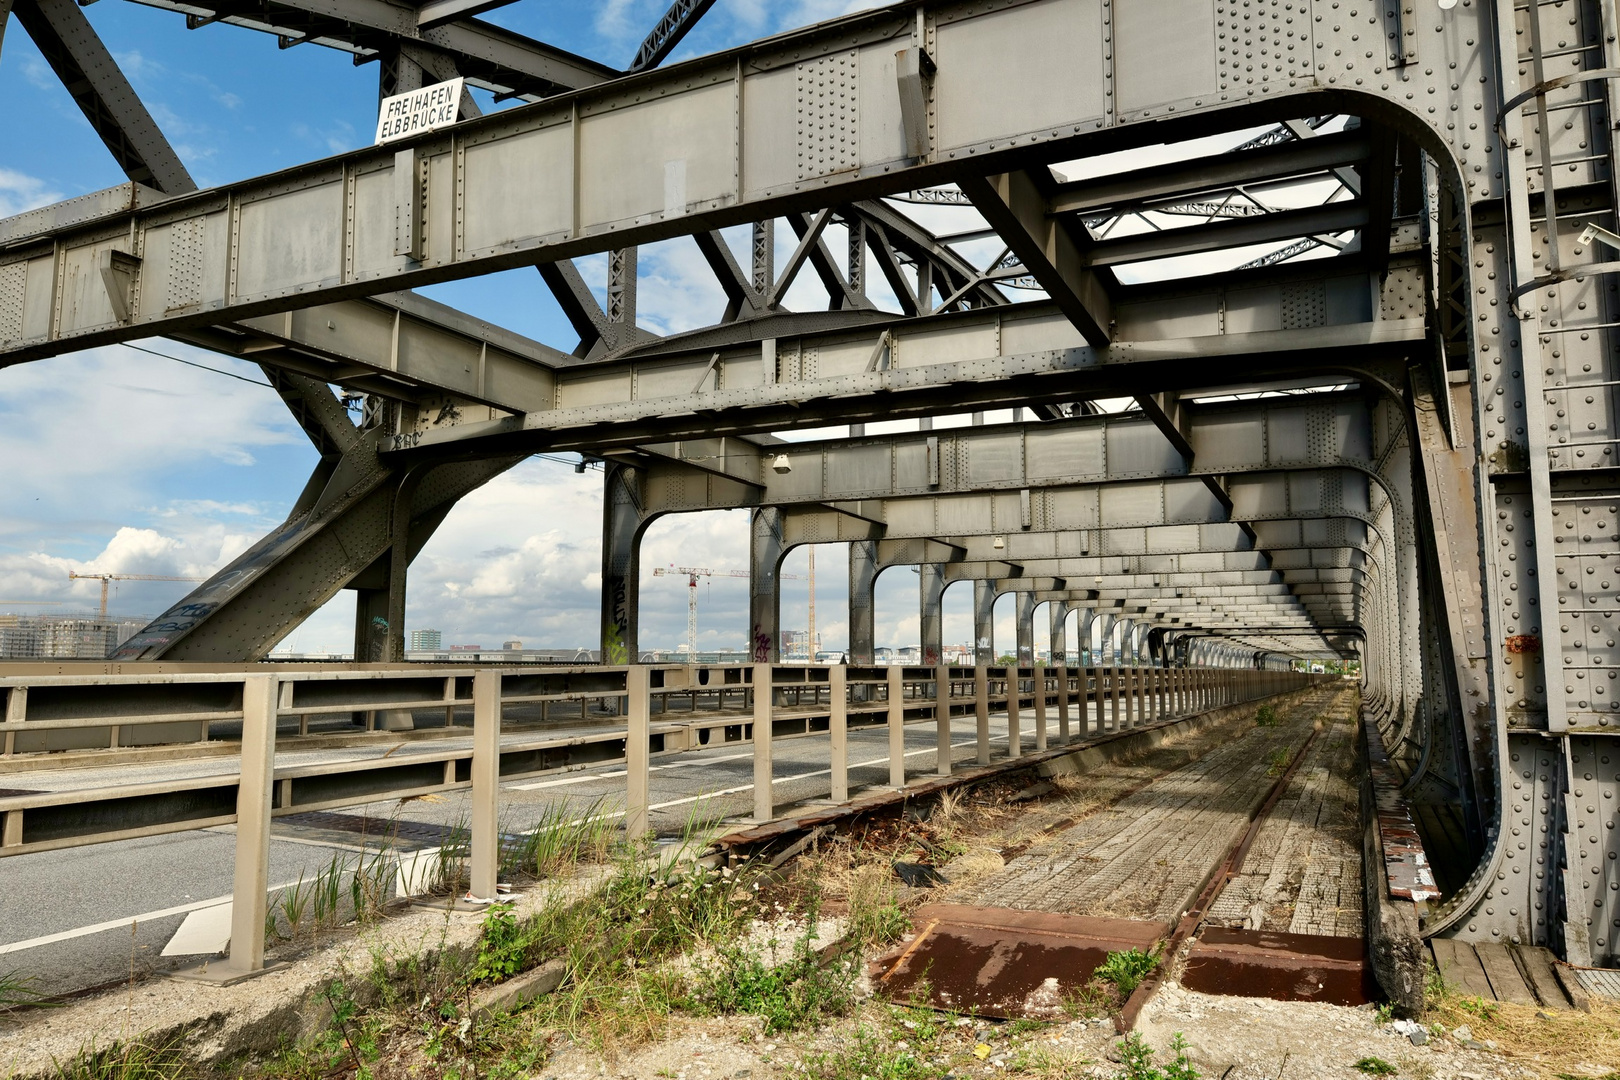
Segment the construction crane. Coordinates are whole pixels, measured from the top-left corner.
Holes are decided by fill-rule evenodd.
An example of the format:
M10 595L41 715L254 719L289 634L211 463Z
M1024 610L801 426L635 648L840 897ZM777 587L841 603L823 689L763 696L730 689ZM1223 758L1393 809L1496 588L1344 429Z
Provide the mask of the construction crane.
M689 658L696 656L697 629L698 581L700 577L718 577L748 579L751 575L747 570L717 570L706 568L670 567L654 567L653 576L686 576L688 580L688 638ZM798 575L782 574L781 579L798 580Z
M109 581L148 581L199 582L207 579L203 577L100 573L81 573L69 571L69 579L95 579L101 582L99 617L103 619L107 618Z

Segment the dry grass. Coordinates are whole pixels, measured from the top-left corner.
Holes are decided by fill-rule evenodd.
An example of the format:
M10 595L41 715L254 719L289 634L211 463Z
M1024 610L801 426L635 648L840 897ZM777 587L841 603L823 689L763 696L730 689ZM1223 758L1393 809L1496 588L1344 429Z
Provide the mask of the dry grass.
M1443 1025L1448 1032L1466 1024L1476 1041L1496 1043L1501 1053L1537 1069L1548 1080L1603 1080L1620 1076L1620 1003L1593 998L1593 1012L1569 1011L1550 1012L1535 1007L1469 997L1449 988L1431 997L1430 1022Z

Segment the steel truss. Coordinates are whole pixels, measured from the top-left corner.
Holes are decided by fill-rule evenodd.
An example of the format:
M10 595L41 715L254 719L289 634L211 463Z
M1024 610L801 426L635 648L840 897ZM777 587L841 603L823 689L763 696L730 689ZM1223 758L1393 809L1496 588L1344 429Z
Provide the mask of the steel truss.
M1416 15L1408 5L1343 5L1330 23L1300 0L1256 8L1230 0L1108 6L1089 0L938 0L877 10L658 70L709 3L674 3L624 74L478 21L479 0L256 0L177 5L193 29L219 20L378 59L383 93L453 75L534 104L483 118L468 97L458 126L402 147L374 148L200 193L74 6L17 0L14 7L132 182L0 223L0 366L158 334L258 361L318 448L320 463L287 522L129 643L128 658L250 661L342 587L360 592L357 653L398 658L409 560L463 494L537 450L575 450L605 459L603 645L635 646L639 536L657 515L723 506L754 507L752 624L772 658L780 560L797 543L849 542L853 659L870 661L873 582L886 566L917 565L926 650L948 585L970 580L982 659L996 595L1018 594L1018 650L1033 649L1036 605L1047 604L1054 652L1067 651L1070 614L1083 648L1163 663L1267 667L1324 654L1359 657L1383 738L1412 798L1458 811L1472 876L1425 915L1424 933L1549 945L1576 963L1620 960L1620 840L1610 826L1620 781L1612 561L1620 546L1614 274L1615 189L1613 72L1620 68L1612 3L1494 0ZM414 286L533 264L581 336L568 354L403 292ZM636 324L636 246L690 235L728 298L709 327L659 340ZM918 433L781 446L770 432L911 416ZM1103 155L1231 131L1225 148L1142 170ZM936 416L1032 408L1040 423L931 430ZM934 236L901 211L916 202L964 215L960 232ZM601 306L570 260L607 251L614 272ZM826 311L786 311L786 290L806 273L826 292ZM366 424L351 423L330 385L370 396ZM775 266L777 226L795 234L792 256ZM718 230L749 227L746 258Z

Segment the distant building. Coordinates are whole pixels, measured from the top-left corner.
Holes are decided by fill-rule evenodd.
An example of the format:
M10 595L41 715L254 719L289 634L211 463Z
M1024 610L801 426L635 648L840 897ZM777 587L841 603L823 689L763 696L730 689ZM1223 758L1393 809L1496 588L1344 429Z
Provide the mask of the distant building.
M149 620L149 616L108 617L69 615L0 615L0 659L103 659L115 647L143 628Z
M521 640L509 640L502 643L502 651L520 651L524 648Z
M449 647L449 652L479 652L483 651L483 647L478 644L464 644L460 645L453 645Z
M442 633L436 629L411 630L409 637L410 641L409 647L411 651L435 651L442 648Z

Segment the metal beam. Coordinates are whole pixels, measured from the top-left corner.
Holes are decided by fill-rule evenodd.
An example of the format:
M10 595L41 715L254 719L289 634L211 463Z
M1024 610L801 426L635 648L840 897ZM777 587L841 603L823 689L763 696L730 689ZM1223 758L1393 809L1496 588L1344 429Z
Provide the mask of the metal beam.
M905 14L880 10L759 46L696 60L677 75L654 71L460 124L414 143L415 159L455 170L456 184L428 184L414 196L425 219L461 222L456 229L430 229L421 259L395 253L397 147L365 148L284 174L264 177L168 202L161 213L127 213L69 233L60 229L0 256L0 275L17 262L52 260L23 274L26 280L94 258L127 239L141 263L129 266L138 301L124 326L110 304L93 297L47 315L42 326L0 327L0 336L21 339L0 349L7 360L165 330L177 323L229 320L612 249L800 210L808 191L824 206L912 188L936 177L967 180L963 142L957 164L906 164L897 125L892 139L840 140L838 154L800 156L804 140L779 134L827 130L813 110L801 111L788 69L865 50L892 54L895 38L912 33ZM961 2L942 6L963 67L996 59L993 30L1024 14L1015 9L971 9ZM1070 138L1086 117L1077 115L1017 150L1020 157L1074 153ZM168 257L196 245L207 253L201 282L167 275ZM1009 117L974 122L970 145L1012 137L1023 122ZM879 132L900 104L882 95L862 100L862 123ZM1108 339L1105 321L1073 310L1094 343ZM943 127L968 109L947 96L934 106ZM1066 1L1040 9L1042 18L1078 13ZM735 104L739 96L753 104L740 122ZM340 5L388 4L383 0L331 0ZM948 163L953 151L943 144L937 152ZM833 116L850 106L832 101ZM458 23L426 34L460 30Z
M74 0L16 0L14 13L130 181L173 195L195 191L197 186Z
M1217 221L1096 242L1086 259L1087 265L1094 267L1111 267L1124 264L1238 248L1316 234L1330 234L1365 227L1369 221L1367 205L1357 200L1291 210L1284 210L1249 218Z
M940 351L920 326L910 328L923 348L907 352L904 327L886 330L888 365L873 371L874 339L845 332L808 341L777 341L776 380L764 381L759 351L734 349L687 358L621 362L609 370L559 372L554 406L522 417L403 435L391 448L428 455L625 446L670 439L854 423L1126 394L1144 382L1190 390L1209 387L1216 371L1241 362L1251 371L1325 372L1337 366L1348 380L1370 359L1409 352L1423 337L1422 319L1120 343L1101 351L1087 347L1049 348L1005 355L1032 341L1016 330L1053 331L1050 319L1039 318L1018 326L998 317L977 329L1010 331L1000 336L960 342L963 359L937 363ZM1065 326L1040 343L1058 347L1068 331ZM701 381L706 371L719 370L718 385ZM998 311L964 313L961 318L1000 316ZM814 366L801 363L813 348Z
M666 58L714 4L715 0L675 0L640 46L628 69L634 72L656 67Z
M1140 168L1118 175L1057 184L1049 200L1049 213L1092 213L1187 199L1198 194L1307 175L1362 163L1369 152L1369 139L1361 131L1346 131L1257 149Z
M613 68L464 15L442 23L429 14L429 26L420 24L425 8L392 0L141 0L144 5L187 14L187 27L198 28L218 21L276 35L284 45L308 41L354 53L357 63L380 55L403 41L414 41L447 55L471 82L497 93L537 98L600 83L622 74Z
M379 465L374 451L380 432L374 430L357 439L333 468L317 468L320 493L311 500L301 499L285 522L116 649L112 660L177 660L235 663L262 659L277 642L344 587L387 590L390 551L399 543L404 564L422 548L457 500L522 459L505 458L433 468L406 486L407 474ZM409 506L396 505L400 497L408 499Z
M1092 256L1084 249L1090 242L1070 232L1067 222L1051 217L1046 194L1032 172L1018 171L984 178L963 178L958 182L980 212L1092 347L1105 347L1113 336L1112 302L1107 285L1091 268Z

